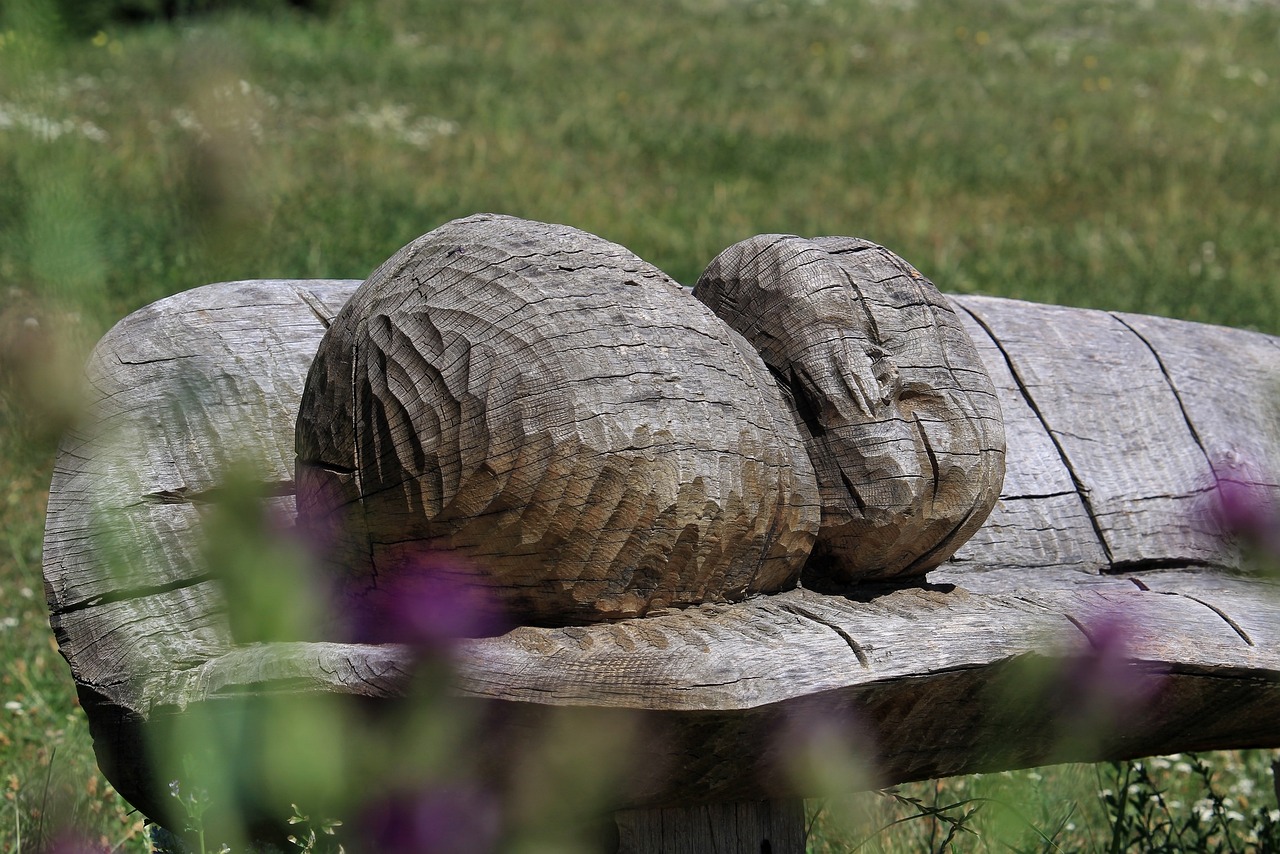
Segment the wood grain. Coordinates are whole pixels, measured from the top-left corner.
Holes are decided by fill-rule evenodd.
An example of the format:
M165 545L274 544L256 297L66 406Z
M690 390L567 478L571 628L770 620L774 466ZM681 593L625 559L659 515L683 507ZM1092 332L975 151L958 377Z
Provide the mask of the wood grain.
M1080 310L1067 314L1054 307L1027 306L1023 311L988 313L985 299L969 299L964 304L1002 346L1021 385L1030 391L1039 415L1072 474L1113 569L1148 566L1152 560L1212 564L1222 551L1218 539L1196 527L1194 497L1212 486L1212 472L1153 352L1131 329L1107 312ZM1050 383L1056 392L1053 396L1036 393ZM1093 346L1081 348L1079 342L1088 340Z
M1229 568L1239 556L1191 512L1214 462L1233 452L1272 472L1280 438L1270 386L1277 371L1276 340L1255 333L965 296L951 301L972 314L969 328L998 393L1008 431L1005 490L986 526L924 585L895 591L872 588L832 597L804 589L601 625L521 628L502 636L467 641L459 651L462 700L515 721L563 706L648 716L657 733L626 805L656 807L794 797L773 766L786 723L817 712L855 721L875 750L868 757L880 783L1078 758L1118 757L1231 747L1280 746L1280 615L1275 584ZM243 644L230 631L224 587L204 563L203 522L237 453L250 454L287 509L292 502L293 422L308 368L332 315L357 287L355 282L260 281L212 285L172 297L122 320L100 343L88 367L90 406L84 425L65 439L55 465L45 542L45 574L52 624L89 718L100 760L114 786L147 815L158 815L168 797L148 766L147 734L158 718L258 695L350 694L389 698L407 689L413 654L403 647L312 643ZM1087 633L1120 620L1125 628L1124 673L1160 675L1161 691L1096 744L1069 753L1050 735L1071 724L1071 711L1052 704L1015 708L999 690L1029 660L1066 668L1098 656ZM1151 404L1169 417L1159 440L1130 438L1130 410ZM1258 475L1258 485L1276 495L1274 476Z
M402 578L428 572L481 591L514 624L559 624L639 616L650 610L732 600L792 587L811 548L818 521L817 489L809 459L774 381L756 353L669 278L622 247L580 230L483 214L447 224L406 246L359 288L322 340L298 413L297 441L300 523L324 534L333 571L345 580L351 608L376 611Z
M1004 473L1004 435L995 393L973 346L950 305L918 271L879 245L855 238L802 238L786 235L759 235L723 250L700 277L693 293L756 347L782 386L813 461L822 495L822 523L811 564L811 575L829 574L844 582L921 575L947 559L977 530L995 503Z

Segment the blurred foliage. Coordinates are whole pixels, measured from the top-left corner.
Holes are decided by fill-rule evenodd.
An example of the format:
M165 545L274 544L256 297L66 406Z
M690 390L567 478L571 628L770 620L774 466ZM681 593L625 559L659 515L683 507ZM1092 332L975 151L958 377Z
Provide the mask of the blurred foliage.
M54 0L50 7L36 0L6 0L7 13L0 12L0 24L18 29L35 15L44 15L47 23L68 36L86 37L109 28L124 25L171 21L217 12L240 11L263 15L298 10L323 14L333 7L333 0Z

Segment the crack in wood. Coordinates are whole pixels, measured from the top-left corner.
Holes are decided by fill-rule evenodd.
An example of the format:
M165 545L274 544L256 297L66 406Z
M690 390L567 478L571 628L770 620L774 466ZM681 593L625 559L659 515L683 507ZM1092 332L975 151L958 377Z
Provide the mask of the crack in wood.
M983 329L1003 359L1022 397L1045 431L1072 480L1083 507L1105 556L1108 566L1114 563L1114 556L1101 527L1097 513L1090 500L1088 489L1072 465L1070 459L1057 434L1049 424L1045 416L1036 403L1012 358L1001 341L984 319L967 306L958 302L954 303L963 310Z
M136 599L140 599L169 593L217 580L213 573L204 573L161 584L119 590L101 594L78 602L62 605L53 612L57 615L64 615L81 611L91 608Z
M947 533L946 537L940 539L937 544L915 559L910 565L905 575L912 575L917 567L923 567L936 565L933 561L934 556L940 549L950 548L957 533L970 523L976 513L980 512L980 508L974 507Z
M786 603L781 605L782 610L824 626L835 632L853 652L861 666L866 669L870 668L869 658L863 647L846 631L838 625L820 616L808 609L792 603Z
M1187 594L1174 591L1162 591L1169 595L1175 595L1193 601L1210 609L1229 625L1249 647L1257 645L1247 632L1222 609L1200 598Z
M1229 565L1175 557L1170 558L1145 558L1124 560L1111 563L1108 568L1104 570L1104 574L1117 575L1142 571L1155 571L1167 569L1229 569Z
M185 486L170 490L162 490L142 495L141 499L143 503L162 505L179 505L183 504L200 505L214 504L224 500L231 490L224 486L217 486L204 490L195 490ZM253 493L263 498L286 497L296 495L296 483L291 479L271 481L264 481L253 485Z
M303 288L294 288L295 292L299 298L319 321L325 329L329 328L334 317L313 293Z
M1191 418L1177 386L1174 381L1163 359L1152 343L1133 326L1124 320L1119 314L1112 312L1111 316L1132 333L1151 353L1178 406L1183 418L1194 441L1204 456L1211 471L1215 468L1204 442Z
M116 354L115 358L118 363L124 366L142 366L166 363L196 358L201 354L195 353L189 353L149 359L125 359Z
M1067 490L1048 493L1008 494L1001 495L1000 499L1002 502L1043 500L1079 494L1074 490Z
M1093 637L1080 620L1068 613L1063 613L1062 616L1069 622L1084 636L1091 646L1096 649L1097 645Z
M937 456L930 442L927 434L917 412L913 412L912 416L916 430L930 465L932 484L931 499L936 505L938 501L939 491L941 487L942 477Z

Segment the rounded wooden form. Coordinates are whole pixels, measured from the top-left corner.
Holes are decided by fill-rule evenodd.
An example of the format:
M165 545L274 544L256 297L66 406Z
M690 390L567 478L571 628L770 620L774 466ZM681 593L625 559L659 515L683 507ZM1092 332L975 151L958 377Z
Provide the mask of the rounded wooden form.
M735 600L792 587L813 543L821 511L813 468L779 389L755 350L670 278L622 247L576 229L489 214L453 221L410 243L370 276L330 325L307 378L296 430L299 523L323 539L325 555L357 606L377 608L403 578L420 574L477 595L518 624L556 625L638 616L664 607Z
M786 393L816 470L822 498L822 523L813 559L818 568L846 581L920 575L949 558L982 524L998 499L1004 474L1004 431L995 391L975 348L948 301L914 268L881 246L857 238L760 235L729 247L708 265L693 293L756 347Z

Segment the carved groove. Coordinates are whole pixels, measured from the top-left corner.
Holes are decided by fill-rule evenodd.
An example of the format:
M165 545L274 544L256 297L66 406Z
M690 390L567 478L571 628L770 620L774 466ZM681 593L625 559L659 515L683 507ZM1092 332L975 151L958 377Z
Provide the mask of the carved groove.
M816 481L800 435L766 366L743 340L666 276L621 247L572 228L484 215L447 224L407 246L364 283L329 328L310 372L297 427L300 524L324 532L334 544L329 563L346 580L356 608L374 607L397 577L424 570L477 593L518 624L553 625L637 616L655 609L742 598L792 587L813 542L819 516Z

